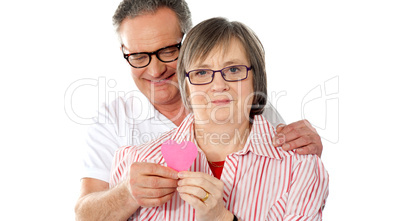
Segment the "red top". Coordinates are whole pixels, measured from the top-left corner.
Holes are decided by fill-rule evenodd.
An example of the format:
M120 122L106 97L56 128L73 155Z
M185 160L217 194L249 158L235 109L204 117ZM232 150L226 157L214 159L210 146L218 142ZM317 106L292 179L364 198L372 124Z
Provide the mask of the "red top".
M225 162L226 161L210 162L208 160L208 163L213 174L217 179L220 179L223 169Z

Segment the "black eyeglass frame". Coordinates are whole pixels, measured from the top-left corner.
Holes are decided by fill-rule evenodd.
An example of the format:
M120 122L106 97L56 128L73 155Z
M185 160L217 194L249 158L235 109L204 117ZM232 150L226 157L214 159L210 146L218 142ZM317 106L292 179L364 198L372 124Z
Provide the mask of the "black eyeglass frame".
M241 81L247 79L248 75L248 73L252 68L252 66L249 67L245 65L233 65L231 66L225 67L220 70L204 69L200 69L192 70L186 73L186 77L188 78L190 83L193 85L205 85L210 84L213 80L216 72L220 72L223 79L228 82L234 82ZM222 71L225 69L233 67L240 67L238 66L246 67L246 75L244 78L236 80L227 80L224 75ZM206 83L193 83L190 78L189 73L196 71L202 71L200 70L205 70L214 72L212 74L211 81L210 81Z
M121 47L123 55L123 56L130 65L131 66L134 68L143 68L149 65L151 61L152 57L152 55L156 55L157 59L161 61L162 62L167 63L172 62L178 59L178 57L175 58L175 59L167 61L162 60L159 56L159 52L168 48L175 47L176 47L180 50L181 45L181 41L180 43L164 47L157 50L153 52L142 52L126 54L124 52L124 48L123 50L124 45L122 43ZM148 63L145 65L137 67L137 66L132 65L129 61L129 57L132 55L138 55L140 54L144 54L148 55L149 59Z

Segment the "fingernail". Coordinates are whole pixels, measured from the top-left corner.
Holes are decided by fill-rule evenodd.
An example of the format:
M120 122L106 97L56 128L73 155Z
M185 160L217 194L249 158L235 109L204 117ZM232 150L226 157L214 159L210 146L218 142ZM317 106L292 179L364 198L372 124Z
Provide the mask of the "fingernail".
M282 145L282 147L284 150L288 150L290 147L290 145L286 143Z
M282 134L277 134L275 137L275 143L278 145L280 145L285 142L284 135Z
M179 178L183 178L184 176L185 175L181 172L179 172L178 175Z

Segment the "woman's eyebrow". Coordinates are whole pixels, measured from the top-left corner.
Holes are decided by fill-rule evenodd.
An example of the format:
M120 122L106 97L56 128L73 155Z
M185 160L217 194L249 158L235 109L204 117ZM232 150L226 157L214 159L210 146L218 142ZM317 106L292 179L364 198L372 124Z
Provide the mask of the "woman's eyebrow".
M245 61L243 61L239 59L235 59L227 61L226 60L223 64L223 67L220 68L225 68L225 67L233 65L237 65L241 64L242 65L246 65ZM210 65L206 63L201 63L194 66L197 67L193 69L211 69L211 65Z
M244 62L238 59L233 59L235 60L231 60L224 63L224 65L225 67L236 64L237 65L245 63Z

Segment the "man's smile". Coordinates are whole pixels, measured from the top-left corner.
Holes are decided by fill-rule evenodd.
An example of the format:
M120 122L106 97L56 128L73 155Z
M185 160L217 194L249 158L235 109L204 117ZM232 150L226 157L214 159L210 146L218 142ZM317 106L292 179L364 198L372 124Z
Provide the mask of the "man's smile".
M150 81L151 84L156 85L162 85L166 83L170 82L171 78L177 73L175 71L174 73L166 78L162 79L154 80L147 80Z

